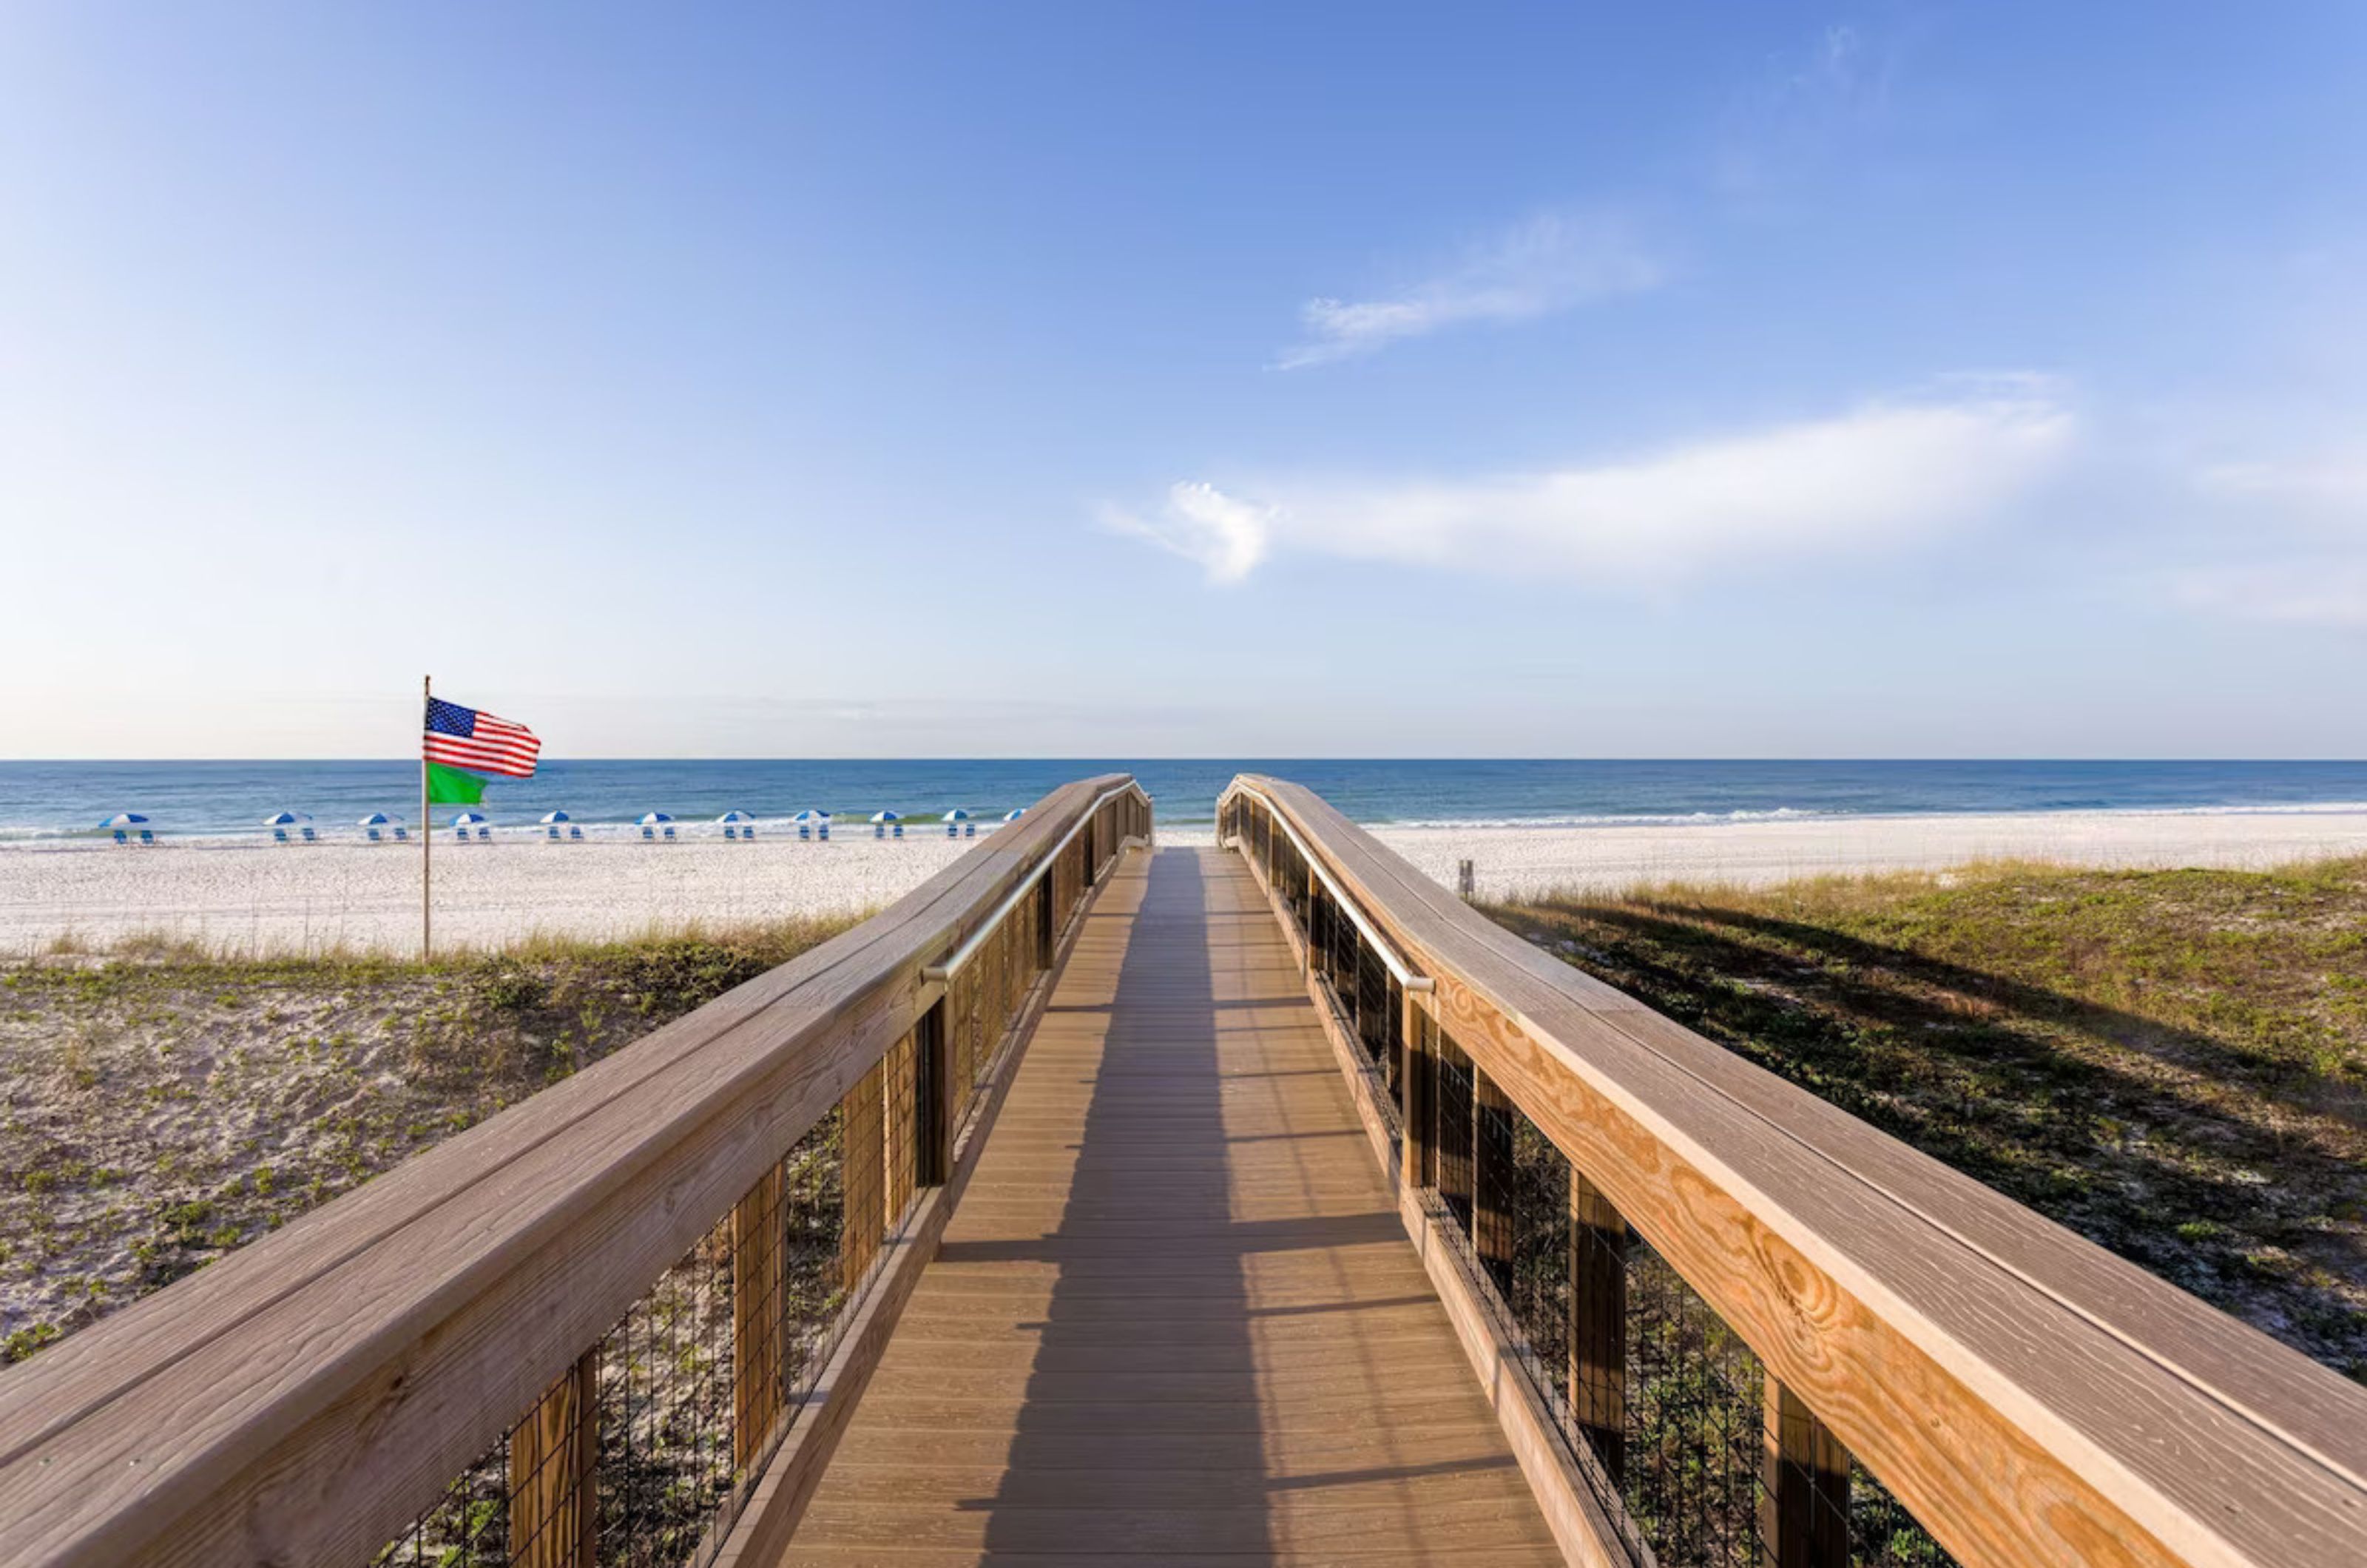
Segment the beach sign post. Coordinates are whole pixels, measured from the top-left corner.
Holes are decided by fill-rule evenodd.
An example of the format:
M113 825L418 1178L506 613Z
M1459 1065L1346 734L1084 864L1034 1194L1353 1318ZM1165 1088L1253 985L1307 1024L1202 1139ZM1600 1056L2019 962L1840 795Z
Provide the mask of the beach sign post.
M440 804L473 806L482 803L487 774L525 780L535 775L540 741L527 727L433 696L432 677L425 676L421 778L422 960L432 954L432 807ZM481 824L483 818L463 813Z

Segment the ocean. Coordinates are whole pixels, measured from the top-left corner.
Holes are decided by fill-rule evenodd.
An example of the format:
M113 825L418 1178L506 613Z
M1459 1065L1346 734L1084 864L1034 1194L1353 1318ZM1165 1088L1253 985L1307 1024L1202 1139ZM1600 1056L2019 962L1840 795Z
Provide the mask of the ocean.
M531 782L493 781L481 808L497 825L522 825L561 808L596 832L656 809L694 823L736 808L773 821L807 808L827 809L845 820L892 808L917 821L959 807L988 821L1070 779L1104 772L1133 772L1156 799L1161 822L1206 827L1219 791L1237 772L1258 772L1299 781L1364 824L1580 826L1869 815L2132 809L2208 812L2319 810L2367 803L2367 761L549 761ZM100 837L96 823L118 811L141 812L164 838L260 835L263 818L283 809L309 814L323 830L343 834L370 811L417 818L416 761L0 761L0 842Z

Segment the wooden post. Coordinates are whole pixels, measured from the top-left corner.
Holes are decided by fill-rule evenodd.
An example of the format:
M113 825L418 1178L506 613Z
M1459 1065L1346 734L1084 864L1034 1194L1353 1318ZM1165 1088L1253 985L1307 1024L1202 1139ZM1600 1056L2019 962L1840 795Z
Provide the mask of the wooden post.
M507 1471L509 1499L509 1562L515 1568L594 1568L595 1546L595 1500L597 1349L580 1359L543 1396L532 1412L510 1434Z
M1514 1168L1513 1108L1504 1092L1474 1064L1472 1068L1473 1112L1472 1240L1475 1253L1500 1291L1509 1292L1513 1279L1514 1218L1512 1209L1516 1176Z
M1573 1167L1570 1171L1569 1317L1569 1394L1574 1420L1615 1483L1624 1482L1625 1427L1625 1369L1627 1229L1624 1218L1606 1196Z
M776 1163L734 1207L732 1220L734 1399L734 1465L742 1470L754 1463L782 1407L787 1308L784 1247L784 1185L781 1167Z
M893 1224L900 1219L915 1193L917 1163L913 1143L916 1117L915 1096L916 1089L914 1035L909 1033L891 1047L885 1059L886 1071L882 1089L883 1127L882 1131L884 1208L886 1223Z
M1770 1374L1764 1381L1764 1464L1761 1529L1766 1568L1849 1568L1849 1455L1841 1444L1798 1397Z
M914 1120L916 1180L923 1186L943 1185L952 1168L953 1111L950 1064L947 1054L946 1007L942 998L921 1018L915 1031L915 1089Z
M843 1210L840 1241L842 1288L851 1294L859 1286L878 1252L885 1232L883 1064L876 1064L855 1085L841 1102L841 1184Z
M1404 1089L1400 1176L1403 1187L1418 1190L1434 1185L1433 1110L1433 1089L1429 1034L1432 1025L1427 1012L1417 1003L1414 992L1403 996L1405 1059L1401 1068Z

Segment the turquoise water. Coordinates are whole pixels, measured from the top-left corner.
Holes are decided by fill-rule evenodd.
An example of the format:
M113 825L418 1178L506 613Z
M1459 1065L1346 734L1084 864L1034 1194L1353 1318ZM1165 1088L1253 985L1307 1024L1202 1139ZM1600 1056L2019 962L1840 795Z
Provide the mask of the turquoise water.
M1495 823L1551 825L1982 811L2036 812L2087 809L2293 810L2367 802L2367 761L549 761L533 781L493 783L482 809L496 824L523 825L557 807L597 829L657 809L690 823L738 808L772 820L811 807L859 818L883 807L930 819L957 806L987 819L1036 800L1056 784L1091 773L1134 772L1156 798L1161 822L1206 826L1217 795L1233 773L1250 770L1298 780L1363 823ZM97 821L119 810L147 814L162 837L261 833L261 818L282 808L311 814L323 829L342 833L370 810L417 818L416 761L0 761L0 840L94 836Z

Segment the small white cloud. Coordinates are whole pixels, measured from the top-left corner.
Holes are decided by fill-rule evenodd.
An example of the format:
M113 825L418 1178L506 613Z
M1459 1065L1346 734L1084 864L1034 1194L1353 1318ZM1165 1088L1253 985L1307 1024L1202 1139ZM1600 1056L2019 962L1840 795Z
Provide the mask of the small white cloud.
M1456 570L1551 573L1608 586L1650 586L1732 563L1877 548L1976 521L2013 501L2050 471L2073 441L2074 416L2057 401L2039 396L2003 396L1943 402L1877 403L1838 417L1689 444L1622 461L1462 479L1360 483L1275 483L1252 499L1202 484L1176 486L1156 523L1120 518L1118 525L1202 563L1215 581L1237 581L1276 548Z
M1273 509L1229 497L1206 483L1179 482L1171 488L1163 505L1155 515L1144 517L1115 508L1104 512L1104 522L1114 530L1138 536L1203 566L1212 582L1234 582L1244 579L1265 558L1273 533Z
M1661 271L1625 223L1603 215L1543 215L1475 249L1449 272L1384 298L1365 300L1311 299L1300 310L1306 339L1281 354L1277 368L1295 369L1371 353L1393 342L1473 321L1512 322L1557 312L1596 299L1649 289L1660 282Z

